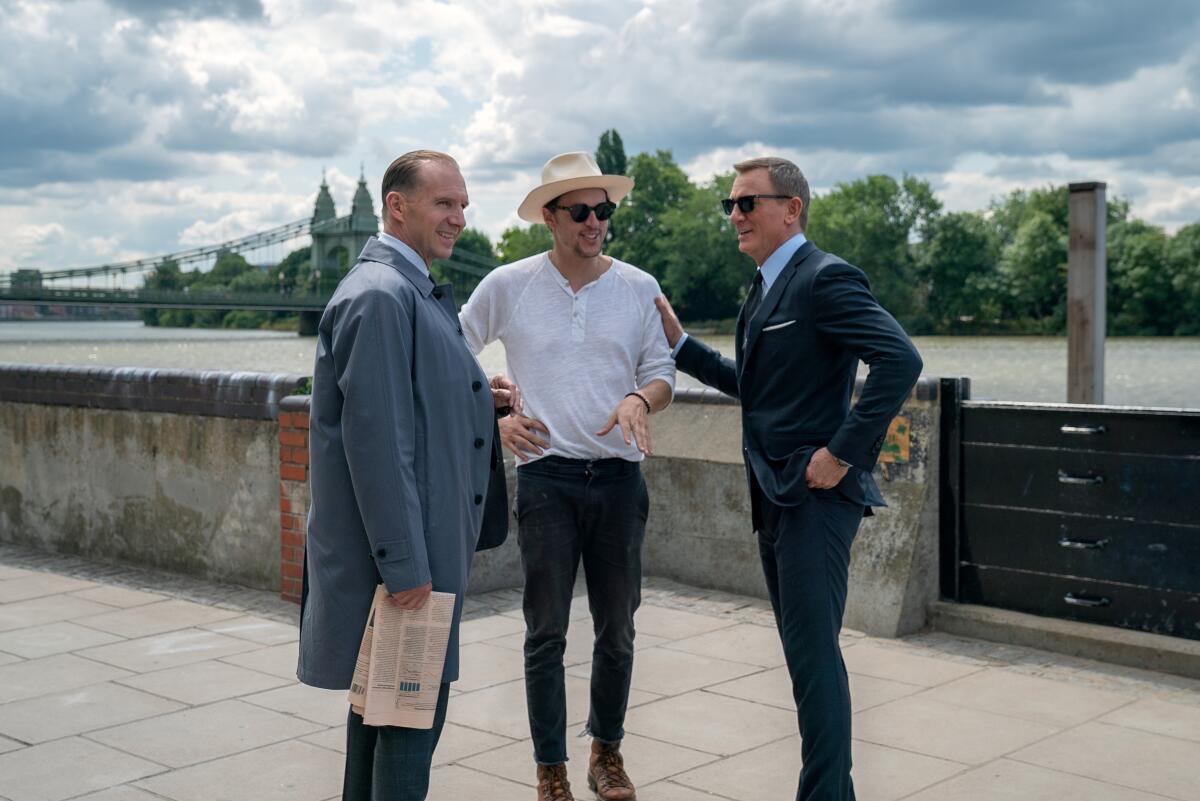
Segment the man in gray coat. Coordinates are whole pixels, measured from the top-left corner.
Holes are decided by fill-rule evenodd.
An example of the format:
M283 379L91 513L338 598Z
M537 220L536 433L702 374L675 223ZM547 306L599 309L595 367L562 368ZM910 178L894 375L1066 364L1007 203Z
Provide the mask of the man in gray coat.
M350 686L363 629L377 584L384 583L395 606L420 609L433 589L456 594L457 601L433 729L365 726L360 715L349 712L343 798L347 801L419 801L426 797L431 759L445 718L449 684L458 678L458 625L471 559L485 519L485 501L507 504L494 482L504 482L495 429L495 407L509 405L516 389L500 376L490 385L464 340L449 285L436 287L428 272L432 259L448 257L464 226L468 197L463 179L452 157L431 151L416 151L397 158L382 178L383 233L370 239L329 303L319 324L310 421L311 497L306 552L306 593L302 604L298 678L307 685L342 690ZM507 516L487 514L486 519L507 526Z

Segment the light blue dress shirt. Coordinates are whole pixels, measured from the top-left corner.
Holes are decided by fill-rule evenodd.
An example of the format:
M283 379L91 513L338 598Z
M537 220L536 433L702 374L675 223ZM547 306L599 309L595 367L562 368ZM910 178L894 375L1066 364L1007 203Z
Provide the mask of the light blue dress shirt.
M762 275L762 293L764 297L782 271L793 257L798 249L807 241L804 233L800 231L777 248L759 268ZM686 331L680 338L671 352L672 358L676 357L688 337Z
M385 244L396 250L426 275L430 275L429 267L424 260L411 246L399 239L385 232L380 232L377 236L380 241Z

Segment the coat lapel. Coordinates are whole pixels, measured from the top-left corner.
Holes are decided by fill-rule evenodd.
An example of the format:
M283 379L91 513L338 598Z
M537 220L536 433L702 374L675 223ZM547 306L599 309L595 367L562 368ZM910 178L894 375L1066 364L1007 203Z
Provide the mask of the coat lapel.
M735 363L738 369L739 377L743 358L743 351L744 337L746 328L745 309L745 302L740 309L735 326L734 345L735 343Z
M811 241L806 241L796 252L764 297L752 319L744 322L744 333L743 362L747 362L753 352L754 346L767 320L779 303L792 279L798 271L799 265L816 249Z

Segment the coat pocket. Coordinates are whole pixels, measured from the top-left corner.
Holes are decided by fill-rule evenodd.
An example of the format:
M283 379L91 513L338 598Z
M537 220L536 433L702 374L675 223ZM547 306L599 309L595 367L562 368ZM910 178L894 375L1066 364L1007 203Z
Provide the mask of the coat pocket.
M775 331L794 325L797 321L795 319L764 327L761 331L764 333Z

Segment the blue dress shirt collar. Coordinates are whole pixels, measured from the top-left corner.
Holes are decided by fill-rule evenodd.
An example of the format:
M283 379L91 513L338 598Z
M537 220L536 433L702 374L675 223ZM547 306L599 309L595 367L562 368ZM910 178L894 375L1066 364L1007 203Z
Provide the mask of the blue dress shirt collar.
M403 256L416 266L426 275L430 275L429 267L413 248L401 240L385 232L380 232L377 236L380 241L396 250Z
M790 261L801 246L807 241L804 233L800 231L777 248L760 267L763 280L763 290L764 295L777 279L784 268Z

